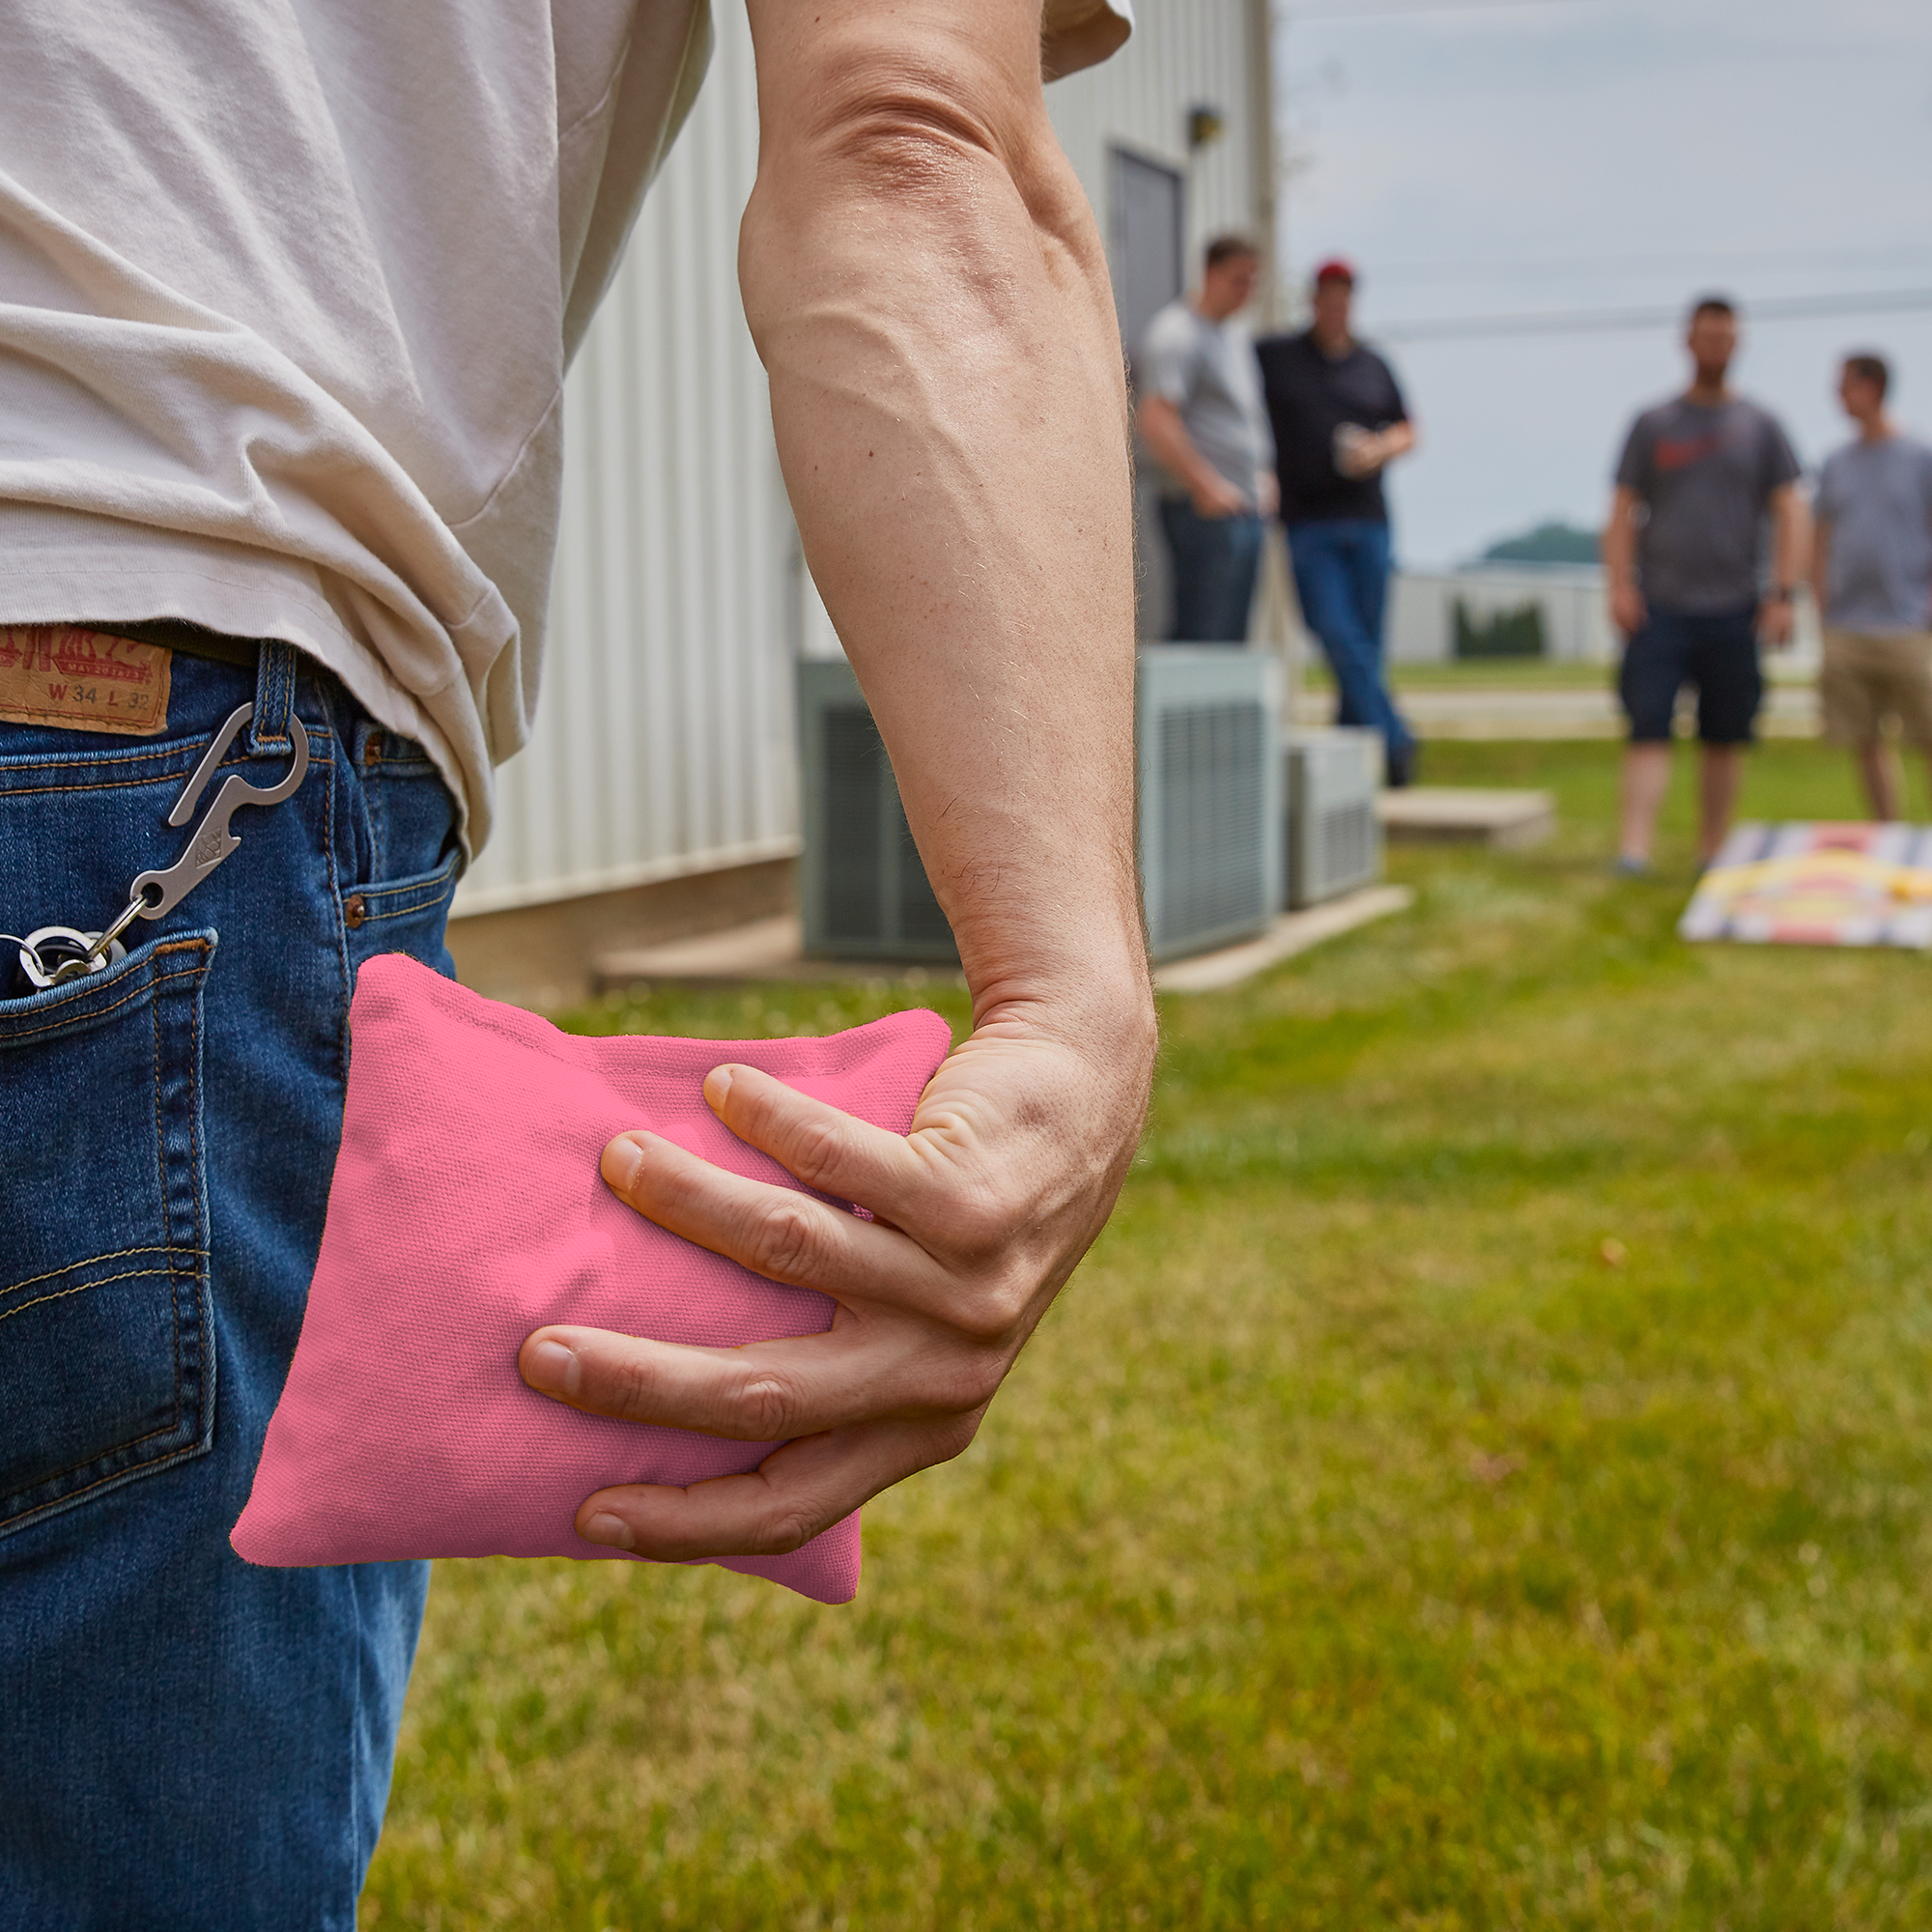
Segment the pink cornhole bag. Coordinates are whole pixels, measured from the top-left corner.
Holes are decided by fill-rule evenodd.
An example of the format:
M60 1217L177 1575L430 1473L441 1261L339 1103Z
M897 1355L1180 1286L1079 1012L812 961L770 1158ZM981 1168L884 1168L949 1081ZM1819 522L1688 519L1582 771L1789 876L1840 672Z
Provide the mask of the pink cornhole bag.
M905 1011L830 1037L729 1042L681 1038L568 1037L535 1015L480 997L398 953L363 965L351 1008L352 1057L342 1143L298 1350L232 1546L253 1564L298 1566L437 1556L623 1556L576 1536L574 1513L593 1490L626 1482L682 1485L754 1468L774 1447L579 1413L526 1387L515 1366L524 1338L545 1323L571 1322L682 1343L721 1346L824 1331L835 1304L820 1293L779 1285L654 1226L615 1198L599 1177L600 1151L618 1131L641 1126L741 1175L793 1187L801 1183L721 1125L701 1095L703 1075L724 1062L751 1065L877 1126L907 1133L922 1090L951 1047L948 1025L932 1011ZM861 1572L857 1511L790 1555L716 1559L829 1604L851 1600Z

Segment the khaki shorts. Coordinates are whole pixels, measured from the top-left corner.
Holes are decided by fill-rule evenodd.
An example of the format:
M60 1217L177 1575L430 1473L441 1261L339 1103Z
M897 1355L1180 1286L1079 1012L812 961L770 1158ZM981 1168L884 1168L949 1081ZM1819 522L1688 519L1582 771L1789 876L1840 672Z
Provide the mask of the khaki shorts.
M1902 735L1911 745L1932 751L1932 633L1880 635L1827 629L1819 689L1825 736L1833 743L1857 750L1880 743L1886 719L1896 716Z

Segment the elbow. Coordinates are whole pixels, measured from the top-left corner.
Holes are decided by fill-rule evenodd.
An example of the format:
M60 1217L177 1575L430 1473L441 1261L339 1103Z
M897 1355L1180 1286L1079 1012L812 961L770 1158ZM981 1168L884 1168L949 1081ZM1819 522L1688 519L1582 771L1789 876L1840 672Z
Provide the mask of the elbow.
M1046 117L1036 54L1024 71L979 45L902 46L884 40L891 16L813 63L812 74L787 82L794 110L768 119L745 231L748 245L784 246L807 231L859 227L972 255L1017 220L1028 224L1038 238L1059 240L1104 279L1105 262L1084 195Z

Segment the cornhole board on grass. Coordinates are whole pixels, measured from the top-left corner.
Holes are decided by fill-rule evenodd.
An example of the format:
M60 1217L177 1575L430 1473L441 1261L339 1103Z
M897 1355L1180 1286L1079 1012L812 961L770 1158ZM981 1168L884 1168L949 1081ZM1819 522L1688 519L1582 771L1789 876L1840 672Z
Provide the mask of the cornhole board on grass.
M1702 877L1678 925L1679 936L1690 941L1727 940L1745 943L1932 948L1932 827L1891 824L1818 823L1739 824Z

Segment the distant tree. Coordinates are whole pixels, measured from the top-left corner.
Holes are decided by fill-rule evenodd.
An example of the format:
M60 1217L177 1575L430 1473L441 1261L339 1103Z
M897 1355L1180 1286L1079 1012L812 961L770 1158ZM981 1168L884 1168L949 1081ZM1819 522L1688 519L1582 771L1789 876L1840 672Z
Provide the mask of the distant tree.
M1492 543L1482 554L1480 561L1496 561L1559 564L1593 564L1599 561L1599 533L1560 521L1547 521L1527 532Z
M1543 658L1547 652L1540 605L1531 601L1514 609L1494 611L1485 617L1473 617L1463 598L1453 600L1453 628L1454 654L1457 659L1494 658Z

